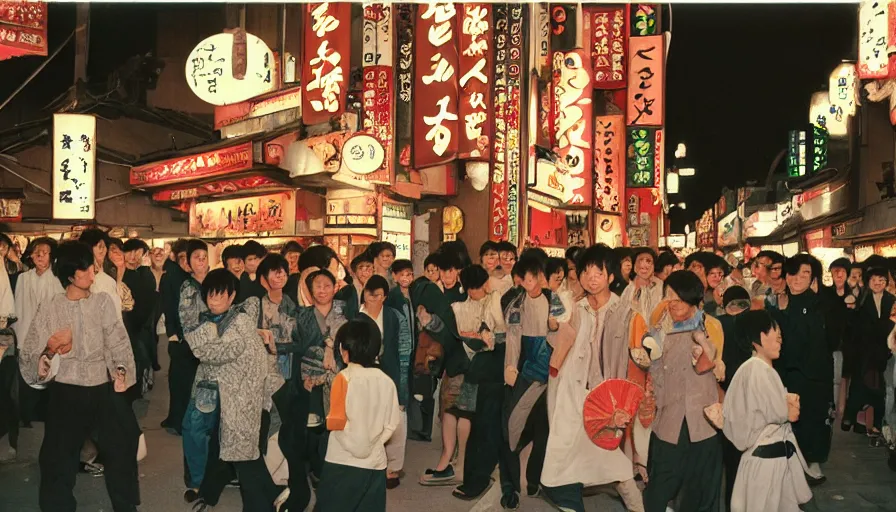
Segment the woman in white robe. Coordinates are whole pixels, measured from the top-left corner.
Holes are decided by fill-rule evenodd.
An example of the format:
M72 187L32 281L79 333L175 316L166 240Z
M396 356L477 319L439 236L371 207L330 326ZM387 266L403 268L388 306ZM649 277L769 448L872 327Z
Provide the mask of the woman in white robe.
M808 502L812 496L804 473L809 470L791 428L791 422L799 418L799 397L788 393L778 374L772 367L772 361L780 356L781 340L780 330L766 311L748 311L738 318L739 348L746 350L748 345L752 345L753 357L740 367L732 380L724 401L724 435L743 453L738 470L730 508L731 512L795 512L800 510L799 505Z

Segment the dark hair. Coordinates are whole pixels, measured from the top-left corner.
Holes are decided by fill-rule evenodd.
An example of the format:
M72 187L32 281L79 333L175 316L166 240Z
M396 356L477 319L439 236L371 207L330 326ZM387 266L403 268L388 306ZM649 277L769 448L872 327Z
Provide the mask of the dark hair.
M584 252L586 248L579 246L572 246L567 249L565 253L565 257L567 261L572 261L574 265L578 268L578 260Z
M730 265L721 257L715 254L707 252L708 256L704 258L704 267L708 274L712 269L721 269L726 276L730 273L731 269Z
M330 262L334 259L338 259L336 253L330 247L323 245L316 245L308 248L300 256L298 265L300 273L315 266L319 269L328 269Z
M259 258L263 258L266 256L267 252L266 248L258 242L254 240L248 240L243 246L244 254L246 258L253 255Z
M766 334L775 328L777 324L769 312L765 310L749 310L737 316L735 321L737 334L734 341L738 351L747 356L752 353L754 344L761 345L761 335Z
M740 286L732 286L727 288L723 296L723 307L727 307L731 302L738 300L743 300L750 301L750 295L748 291L744 288Z
M230 259L234 259L245 260L245 251L241 245L236 244L225 247L222 253L221 259L225 264Z
M889 269L885 267L878 266L874 266L866 269L863 275L863 279L867 286L870 281L871 277L876 276L884 278L889 284Z
M5 233L0 232L0 243L4 243L5 242L8 246L12 247L14 245L12 239Z
M226 293L228 296L232 294L239 294L240 283L238 279L231 273L225 269L221 268L210 271L201 284L201 289L203 301L207 303L208 297L211 293Z
M875 254L874 254L866 258L862 263L866 270L875 267L879 267L886 268L888 265L887 259L885 257Z
M272 271L281 270L287 274L289 273L289 267L285 257L279 254L273 253L266 256L260 263L257 269L257 276L264 277L266 280Z
M150 249L148 245L145 241L138 239L129 239L123 244L123 248L124 252L130 252L143 249L142 250L146 253L150 252Z
M446 271L452 269L460 269L465 268L460 258L455 252L447 252L439 253L436 259L436 263L440 270Z
M848 272L851 266L851 263L848 258L842 257L836 259L829 264L828 270L830 273L833 269L838 268L842 269Z
M110 238L107 238L107 249L111 249L113 246L116 247L123 252L124 252L124 245L122 241L120 239L112 237L108 237Z
M819 259L809 254L808 257L809 263L812 271L812 275L811 279L815 280L819 280L819 285L823 275L823 265Z
M543 271L546 267L549 257L547 253L543 249L535 247L531 247L523 250L520 254L518 260L533 258L539 262L541 266Z
M530 256L529 257L521 258L515 263L511 271L511 275L523 279L529 274L537 278L539 274L544 272L544 267L537 258Z
M614 252L620 265L624 259L629 258L634 264L634 250L629 247L618 247L613 249L613 253Z
M469 253L469 252L464 242L460 240L456 240L452 241L444 242L439 248L437 252L444 254L451 254L458 259L460 266L455 267L459 269L465 268L473 263Z
M69 241L61 244L56 248L55 253L56 258L53 267L53 272L64 288L71 284L71 280L74 278L76 271L86 271L94 265L95 261L92 250L92 247L79 241Z
M810 267L812 274L811 278L815 278L813 264L808 254L804 253L800 253L788 258L785 262L783 268L785 275L794 276L798 274L802 266L806 265Z
M104 242L108 247L109 243L109 237L105 232L97 228L88 228L83 231L79 237L78 240L92 249L101 242Z
M475 264L463 269L460 273L460 280L463 287L466 291L479 289L485 286L489 279L488 272L480 265Z
M198 251L203 251L208 252L208 248L207 244L203 241L199 239L190 239L187 243L186 247L187 265L190 266L191 258L193 254Z
M690 254L686 257L684 263L683 262L684 269L689 269L692 263L696 261L701 264L704 268L704 270L709 270L705 267L707 267L707 255L710 254L703 251L698 251Z
M30 258L37 246L42 245L48 245L50 252L50 264L52 265L56 257L56 251L59 245L59 243L54 239L49 237L43 236L31 240L27 246L25 251L22 257Z
M775 251L769 250L762 250L753 258L757 260L760 258L768 258L774 262L776 257L782 256L781 254Z
M860 270L864 272L865 267L863 263L855 262L850 265L849 270L851 274L852 270L856 269Z
M320 276L324 276L330 280L335 287L336 279L328 270L324 269L319 269L309 273L305 280L305 284L310 292L313 288L313 283L316 278Z
M515 258L517 258L517 247L512 243L508 241L501 241L497 242L498 252L509 252L513 253Z
M171 246L171 252L176 256L187 251L187 247L189 240L182 238L178 238Z
M362 291L372 293L378 290L383 290L384 296L388 296L389 292L389 286L387 281L382 275L374 274L367 282L364 287Z
M479 252L480 260L487 252L492 251L499 252L499 243L489 240L488 240L482 244L480 248Z
M554 276L558 271L562 271L564 279L568 274L569 270L566 258L550 257L547 262L545 266L545 273L546 277Z
M354 319L344 324L337 332L334 340L336 345L339 349L344 350L348 353L348 362L354 363L366 368L374 367L382 342L382 337L378 328L371 322L359 319Z
M639 247L632 250L632 263L636 262L640 255L645 254L651 256L653 264L656 265L658 257L656 251L649 247Z
M367 251L365 251L360 254L351 260L350 267L352 272L356 272L359 265L363 263L373 264L373 259Z
M379 256L382 252L387 250L391 251L394 258L397 254L397 250L394 244L390 242L384 241L378 241L371 244L370 245L367 250L370 255L372 260Z
M655 263L655 272L661 272L667 266L674 266L680 263L679 259L674 253L665 251L658 254Z
M391 270L394 274L405 270L413 270L413 264L411 260L405 259L397 259L392 262ZM433 257L433 255L428 255L424 263L424 267L430 264L430 263L435 264L434 262L429 259Z
M281 255L285 256L289 253L297 253L302 254L304 251L303 247L295 240L290 240L283 246L280 252Z
M664 290L671 288L678 296L680 300L692 306L698 306L703 301L705 288L697 275L690 271L685 270L681 270L670 273L665 282Z
M604 270L609 275L617 275L620 267L616 252L608 246L604 244L596 244L584 250L586 251L580 256L577 267L577 272L579 275L589 267L594 266Z

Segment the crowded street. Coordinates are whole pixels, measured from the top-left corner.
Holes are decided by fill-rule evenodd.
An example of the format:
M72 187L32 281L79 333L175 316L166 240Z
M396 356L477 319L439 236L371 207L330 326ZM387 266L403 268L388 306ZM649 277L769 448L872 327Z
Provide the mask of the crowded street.
M792 2L332 2L124 2L0 0L0 512L499 512L846 512L896 509L896 0Z

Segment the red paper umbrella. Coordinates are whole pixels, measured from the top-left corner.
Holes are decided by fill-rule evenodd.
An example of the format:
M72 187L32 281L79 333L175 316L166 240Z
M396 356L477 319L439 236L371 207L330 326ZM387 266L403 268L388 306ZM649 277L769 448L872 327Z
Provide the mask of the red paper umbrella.
M625 428L638 410L639 405L644 396L644 392L638 385L623 379L610 379L603 382L590 392L586 398L583 411L585 431L591 440L602 449L615 450L620 444Z

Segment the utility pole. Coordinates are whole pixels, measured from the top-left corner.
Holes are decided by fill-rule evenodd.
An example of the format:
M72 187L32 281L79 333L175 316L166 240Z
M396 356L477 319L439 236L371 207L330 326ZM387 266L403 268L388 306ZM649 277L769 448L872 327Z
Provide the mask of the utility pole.
M89 15L90 4L87 2L76 3L75 51L74 66L74 87L72 93L75 106L83 96L84 89L86 88L87 74L87 68L89 49L89 34L90 22Z

